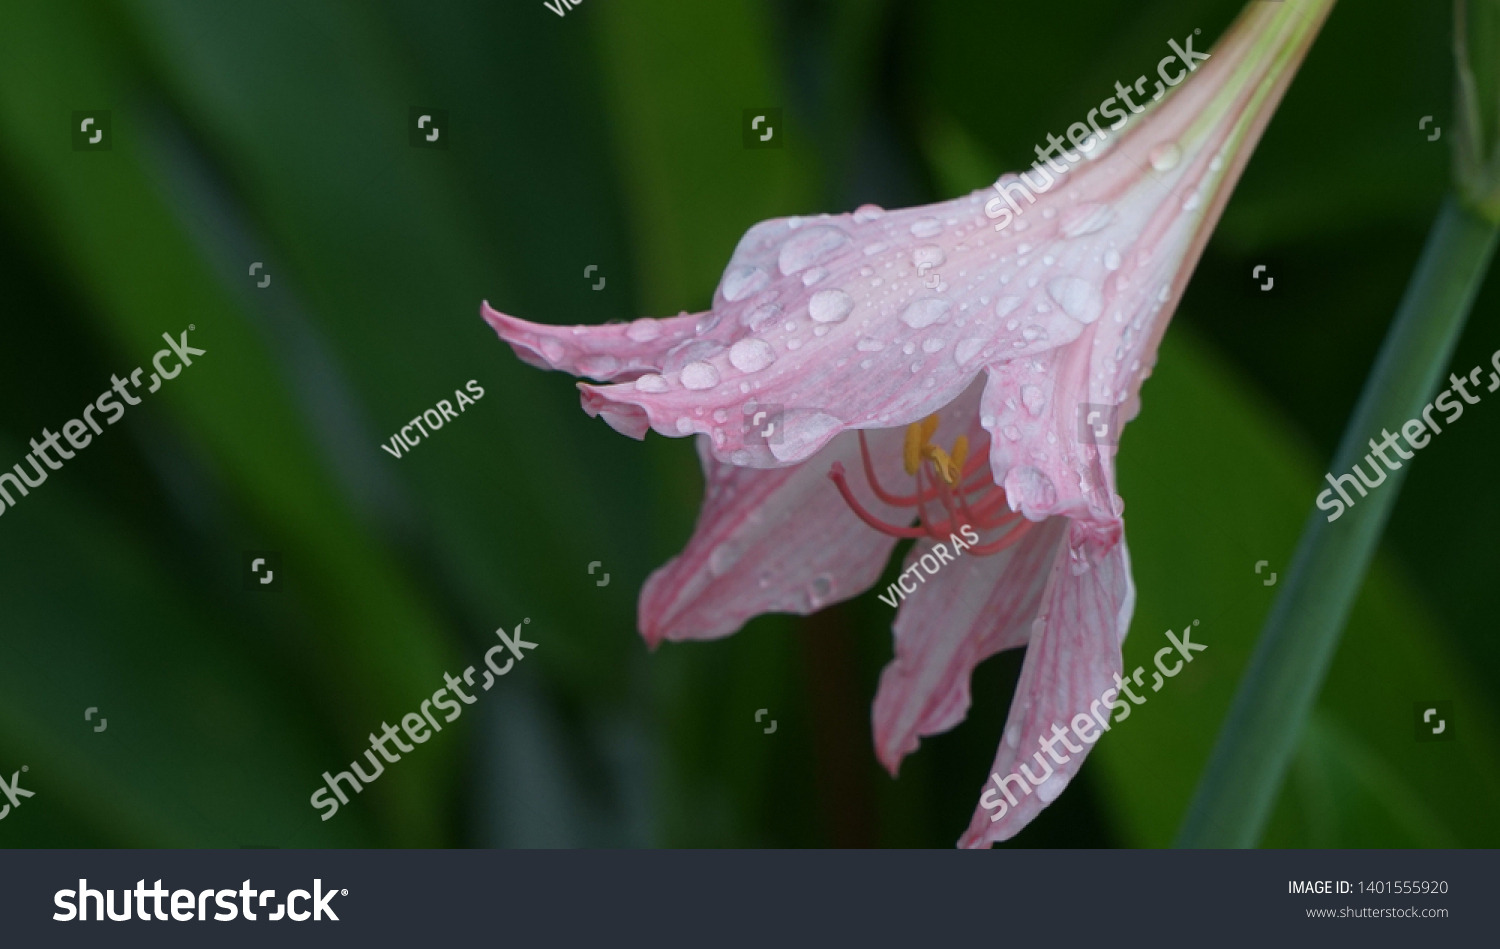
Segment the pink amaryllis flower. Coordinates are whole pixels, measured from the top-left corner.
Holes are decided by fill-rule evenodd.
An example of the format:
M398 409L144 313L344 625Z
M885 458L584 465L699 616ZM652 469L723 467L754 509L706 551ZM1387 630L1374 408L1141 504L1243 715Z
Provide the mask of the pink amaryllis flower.
M639 601L639 624L648 643L724 637L761 612L807 613L870 588L899 539L915 538L907 563L932 561L900 584L894 657L882 676L873 711L876 754L893 774L923 736L945 731L965 717L975 664L1005 648L1028 647L991 780L1024 770L1002 793L988 781L961 846L982 846L1014 835L1065 788L1109 717L1069 733L1076 716L1100 716L1099 698L1117 687L1134 595L1113 464L1119 427L1139 411L1139 393L1171 313L1256 141L1333 0L1252 3L1209 57L1184 40L1157 68L1163 83L1140 82L1101 104L1106 126L1093 113L1050 147L1023 177L1005 176L991 189L927 207L766 221L751 228L738 245L706 313L620 325L548 327L482 308L484 316L523 361L608 383L579 383L584 410L626 435L696 436L708 490L686 550L650 576Z

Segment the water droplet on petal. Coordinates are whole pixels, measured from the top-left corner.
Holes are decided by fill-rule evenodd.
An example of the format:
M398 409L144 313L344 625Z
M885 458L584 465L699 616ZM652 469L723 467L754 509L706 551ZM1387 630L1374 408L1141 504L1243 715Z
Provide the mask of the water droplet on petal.
M543 337L540 342L540 348L545 358L554 363L561 361L566 355L566 349L564 345L554 338L548 337Z
M789 351L795 351L802 346L802 340L794 338L788 340L785 345Z
M809 302L809 314L813 320L819 323L835 323L845 319L854 306L854 302L848 293L837 289L821 290L814 294Z
M1032 466L1023 466L1012 469L1005 479L1005 485L1008 495L1016 499L1011 507L1028 509L1035 512L1049 511L1056 503L1057 497L1055 485L1047 475Z
M745 373L757 372L774 363L775 357L773 348L763 340L756 338L746 338L735 342L729 349L729 362L738 370Z
M627 338L635 342L648 342L659 337L661 332L660 326L657 321L647 318L643 318L632 322L626 330Z
M725 273L720 289L725 299L730 302L736 302L765 288L770 283L770 275L758 267L747 265L732 268ZM643 321L637 321L637 325Z
M693 423L689 418L681 417L676 420L675 427L678 433L684 435L692 434L694 428Z
M725 346L712 339L688 339L673 347L662 361L661 372L677 372L691 362L703 362L711 359L725 350Z
M942 349L945 344L943 339L936 337L931 337L922 342L922 348L924 352L930 354L935 353Z
M1056 800L1063 792L1069 783L1069 778L1060 772L1055 772L1036 788L1036 792L1041 801L1049 804Z
M1026 327L1022 334L1024 339L1028 341L1047 340L1048 334L1044 328L1035 324Z
M918 247L913 252L913 264L920 270L924 264L930 267L936 267L942 265L946 259L943 249L936 245L929 244Z
M1158 145L1150 150L1148 157L1152 167L1158 172L1166 172L1175 167L1181 159L1181 148L1174 142Z
M584 358L579 363L580 374L588 377L602 379L607 378L619 370L619 362L613 355L603 354Z
M948 301L937 298L923 298L915 301L906 308L900 316L901 321L913 329L923 329L945 319L951 306Z
M1049 296L1062 307L1069 316L1085 324L1091 323L1098 319L1102 311L1103 302L1101 296L1091 283L1078 277L1058 277L1049 282L1047 288Z
M713 417L716 422L720 424L723 424L727 422L729 417L728 412L722 409L718 409L713 412Z
M1008 425L1003 429L1002 434L1009 440L1014 441L1018 441L1021 436L1020 430L1015 425Z
M711 551L708 562L708 567L711 574L716 577L722 576L732 568L744 554L740 546L732 542L726 542L718 545Z
M1038 386L1028 385L1021 389L1022 402L1030 414L1035 417L1041 414L1046 404L1046 396Z
M680 378L683 386L691 390L702 390L712 388L719 384L720 378L718 371L712 364L705 362L692 362L683 367Z
M940 221L935 217L923 217L911 225L910 232L913 236L920 238L929 238L934 237L941 233L943 227Z
M808 593L809 607L814 610L819 609L827 603L832 594L834 587L832 578L825 574L814 578L809 586Z
M788 240L782 247L778 257L778 267L784 275L791 275L809 267L843 248L850 240L849 236L839 228L821 224L807 229Z
M1115 216L1113 210L1107 205L1094 203L1075 206L1064 213L1060 222L1060 230L1063 237L1072 239L1099 231L1109 225Z
M954 352L955 362L960 365L968 363L979 351L983 347L985 340L978 338L967 338L958 342Z
M1005 729L1004 738L1006 744L1014 749L1019 744L1020 729L1019 723L1013 723Z
M758 307L743 314L741 318L741 323L753 332L760 332L769 324L775 321L781 315L781 309L778 305L769 304Z
M1070 570L1073 575L1078 576L1088 572L1092 566L1089 560L1086 550L1076 547L1069 548Z
M1021 304L1023 298L1016 296L1004 296L997 301L995 311L998 317L1003 317L1009 313Z
M853 222L861 224L876 220L885 215L884 209L876 205L870 204L866 204L856 209L852 216Z
M1121 255L1115 250L1111 249L1104 254L1103 261L1105 269L1112 272L1118 270L1122 264Z
M644 374L635 381L636 389L641 392L652 393L660 393L668 391L668 383L662 376L655 374Z
M829 272L825 268L821 267L815 267L803 274L802 281L805 286L811 286L825 278Z
M1201 200L1200 192L1194 191L1186 200L1182 206L1184 211L1192 211L1199 207Z

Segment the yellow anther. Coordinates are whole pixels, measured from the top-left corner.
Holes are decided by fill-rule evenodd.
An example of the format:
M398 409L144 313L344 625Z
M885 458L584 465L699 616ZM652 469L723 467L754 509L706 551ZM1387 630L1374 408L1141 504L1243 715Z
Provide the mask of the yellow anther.
M935 414L922 421L922 440L924 444L930 441L939 426L939 417Z
M922 423L912 423L906 429L903 458L905 471L910 476L915 476L920 468L926 439L922 433Z
M955 477L953 462L947 452L936 446L929 446L927 450L927 456L932 460L934 468L939 477L948 485L954 485Z
M952 460L955 470L955 477L961 477L969 449L969 444L966 436L959 436L955 441L952 452Z
M926 444L921 450L921 456L932 461L935 472L942 481L951 486L956 485L961 478L968 451L968 441L966 436L960 436L955 442L951 455L936 445Z
M933 449L930 445L931 438L938 428L939 420L935 414L919 423L911 423L906 430L903 458L906 473L910 476L916 475L924 458L929 456Z

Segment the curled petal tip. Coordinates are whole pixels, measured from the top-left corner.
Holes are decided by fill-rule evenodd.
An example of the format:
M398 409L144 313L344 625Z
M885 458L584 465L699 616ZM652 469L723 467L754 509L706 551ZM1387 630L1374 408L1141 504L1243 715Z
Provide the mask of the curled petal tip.
M582 408L591 417L601 417L615 431L637 440L642 440L652 425L645 409L635 404L616 401L604 393L605 388L580 381L577 385L580 392Z

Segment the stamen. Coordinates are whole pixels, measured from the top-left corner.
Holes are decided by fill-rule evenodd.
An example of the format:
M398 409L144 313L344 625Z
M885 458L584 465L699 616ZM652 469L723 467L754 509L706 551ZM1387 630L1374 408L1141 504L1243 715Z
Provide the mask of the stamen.
M913 423L907 426L903 456L905 471L910 476L915 476L919 469L924 455L924 451L938 426L938 416L932 415L920 423Z
M925 526L925 535L941 539L939 535L934 532L934 524L926 510L926 501L936 494L935 490L930 493L923 490L923 476L920 468L917 475L918 488L925 500L919 502L917 506L920 523Z
M1003 489L996 488L975 507L973 524L977 527L986 528L1001 526L1013 520L1017 515L1009 511L1006 495ZM998 517L991 517L997 509L1002 509Z
M918 500L917 496L912 495L904 496L893 495L885 491L881 485L875 473L872 459L868 447L865 432L861 429L858 433L861 450L862 460L868 484L877 497L884 503L894 506L907 507L914 506Z
M952 453L952 461L959 478L965 474L965 463L967 459L969 446L967 436L960 435L955 441Z
M897 507L914 507L918 523L913 527L887 523L872 513L854 497L842 463L834 463L828 473L846 504L866 524L885 535L907 539L927 537L941 542L963 527L983 531L1004 531L998 539L969 546L966 552L980 557L1002 551L1021 541L1034 523L1009 508L1005 490L992 482L985 450L970 456L967 436L958 436L950 453L930 442L940 423L936 414L906 427L902 463L917 482L914 495L892 495L879 483L864 431L859 432L862 465L871 490L883 503ZM947 518L935 520L926 508L934 500L939 501Z
M959 518L957 510L956 511L950 484L940 480L938 486L942 503L948 515L950 524L958 522Z
M927 457L932 463L935 471L942 482L950 486L954 483L956 476L955 468L948 453L936 446L928 446L926 450Z
M926 531L921 528L902 527L886 523L873 515L854 497L847 484L842 464L836 461L830 470L829 474L846 503L857 516L872 528L887 535L903 538L914 538L928 536Z

